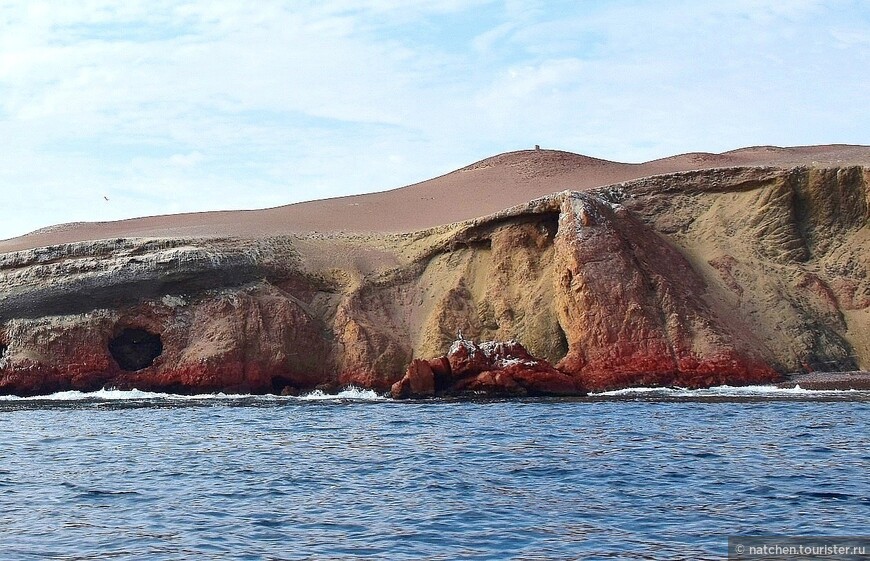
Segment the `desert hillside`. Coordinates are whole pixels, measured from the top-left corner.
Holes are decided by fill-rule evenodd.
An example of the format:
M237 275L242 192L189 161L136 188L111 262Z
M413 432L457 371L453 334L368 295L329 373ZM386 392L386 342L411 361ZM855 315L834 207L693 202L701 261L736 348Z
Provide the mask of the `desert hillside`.
M746 148L720 154L690 153L640 164L618 163L555 150L530 150L507 153L492 157L439 177L390 191L306 202L263 210L182 214L100 223L81 223L53 226L26 236L0 242L0 252L78 241L124 237L263 237L314 232L410 232L485 216L563 190L580 191L650 176L693 170L741 166L766 166L784 168L802 166L833 167L853 165L870 165L870 148L864 146L830 145L792 148L762 147Z
M789 148L749 148L722 154L688 154L641 164L619 164L558 151L536 150L498 155L435 179L392 191L291 205L267 210L162 216L109 223L64 225L0 243L0 392L23 394L109 386L184 392L213 391L289 392L351 384L385 390L402 378L410 364L442 379L442 391L458 388L514 395L572 393L637 385L701 386L774 382L791 372L870 369L870 148L859 145ZM446 355L460 331L469 341L516 340L543 363L530 375L531 359L513 359L507 372L476 371L459 381L447 366L413 361Z

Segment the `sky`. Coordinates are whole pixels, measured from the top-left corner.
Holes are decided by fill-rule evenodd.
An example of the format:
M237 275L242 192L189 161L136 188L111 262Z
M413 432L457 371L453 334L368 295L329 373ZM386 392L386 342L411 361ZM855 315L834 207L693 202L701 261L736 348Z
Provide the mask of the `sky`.
M719 152L753 145L870 144L870 3L863 0L703 0L609 1L366 0L354 1L87 0L50 2L0 0L0 239L54 224L206 210L261 208L314 199L390 189L434 177L495 154L539 145L617 161L639 162L691 151Z

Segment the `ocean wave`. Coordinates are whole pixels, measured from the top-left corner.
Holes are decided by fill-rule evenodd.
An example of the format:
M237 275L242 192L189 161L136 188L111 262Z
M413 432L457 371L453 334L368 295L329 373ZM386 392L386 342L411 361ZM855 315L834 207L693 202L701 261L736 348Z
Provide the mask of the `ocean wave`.
M211 394L183 395L143 391L135 389L129 390L103 389L91 392L83 392L76 390L63 391L50 394L25 397L9 396L0 396L0 400L9 401L119 401L142 400L156 400L160 399L175 400L220 399L236 399L250 397L249 395L226 394L222 393Z
M336 394L331 394L316 390L308 394L296 397L292 399L307 401L315 401L334 400L338 399L343 400L376 401L386 401L388 398L372 390L363 389L351 386L343 390Z
M297 396L281 396L273 394L238 394L216 393L186 395L144 391L135 389L129 390L103 389L91 392L84 392L73 390L27 397L9 396L0 396L0 402L152 402L156 403L221 401L226 402L275 402L279 403L294 402L376 402L393 401L388 397L372 390L349 386L337 393L327 393L320 390ZM697 389L658 387L637 387L590 393L587 397L594 398L691 399L720 398L806 398L830 396L864 396L870 392L861 390L812 390L802 388L798 385L792 388L781 388L771 385L745 386L725 386Z
M57 392L50 394L25 397L11 396L0 396L0 401L47 401L66 402L89 401L207 401L211 400L228 401L254 400L273 401L349 401L382 401L388 399L372 390L367 390L354 387L349 387L335 394L326 393L319 390L298 396L280 396L272 394L263 395L214 393L186 395L144 391L135 389L127 390L103 389L91 392L83 392L75 390Z
M860 390L849 389L845 390L814 390L801 388L798 384L791 388L781 388L773 385L733 386L724 385L709 388L697 389L658 387L636 387L588 394L592 397L639 397L643 396L648 397L762 397L766 396L777 397L843 394L851 394L860 392Z

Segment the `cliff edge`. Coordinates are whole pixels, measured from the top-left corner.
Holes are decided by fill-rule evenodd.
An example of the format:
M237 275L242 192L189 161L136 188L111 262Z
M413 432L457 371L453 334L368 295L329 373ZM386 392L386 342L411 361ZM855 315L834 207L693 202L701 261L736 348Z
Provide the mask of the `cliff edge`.
M160 217L100 225L71 225L0 243L0 393L31 395L69 389L94 390L105 386L179 392L292 392L351 384L386 391L422 360L447 355L458 333L477 341L518 341L559 389L558 394L644 385L702 386L775 382L788 372L850 371L870 368L870 148L851 146L820 162L819 150L794 149L760 165L741 150L724 156L727 166L684 170L597 185L572 185L569 180L609 163L564 153L508 155L441 177L445 191L487 169L486 182L466 181L462 209L446 216L476 214L468 199L515 200L525 184L527 194L561 185L559 189L492 213L446 224L420 213L419 228L305 229L222 213L186 217ZM437 180L377 195L400 205L438 187ZM600 184L635 164L615 164L616 168L596 174ZM509 195L499 194L497 176L519 179L506 182ZM488 378L477 378L481 391L497 391ZM419 209L409 208L396 219L408 223ZM343 199L319 208L357 207ZM687 168L696 154L674 159ZM341 223L341 215L325 217L323 224ZM377 219L389 223L387 206ZM118 236L126 224L132 234Z

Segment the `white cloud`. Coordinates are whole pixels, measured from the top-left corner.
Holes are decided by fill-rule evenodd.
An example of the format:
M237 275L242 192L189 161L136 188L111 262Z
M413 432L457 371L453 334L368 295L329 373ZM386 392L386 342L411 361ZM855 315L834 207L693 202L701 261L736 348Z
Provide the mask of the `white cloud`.
M538 144L635 162L692 150L725 150L748 144L867 143L866 72L870 50L870 11L860 3L744 0L726 3L670 2L462 2L458 0L297 2L226 3L222 2L24 2L0 2L0 191L7 203L0 207L0 238L61 221L106 219L173 211L270 206L304 199L395 187L436 175L494 153Z
M203 161L204 157L202 153L198 151L194 151L187 154L174 154L169 159L170 164L177 167L192 167L197 165Z

